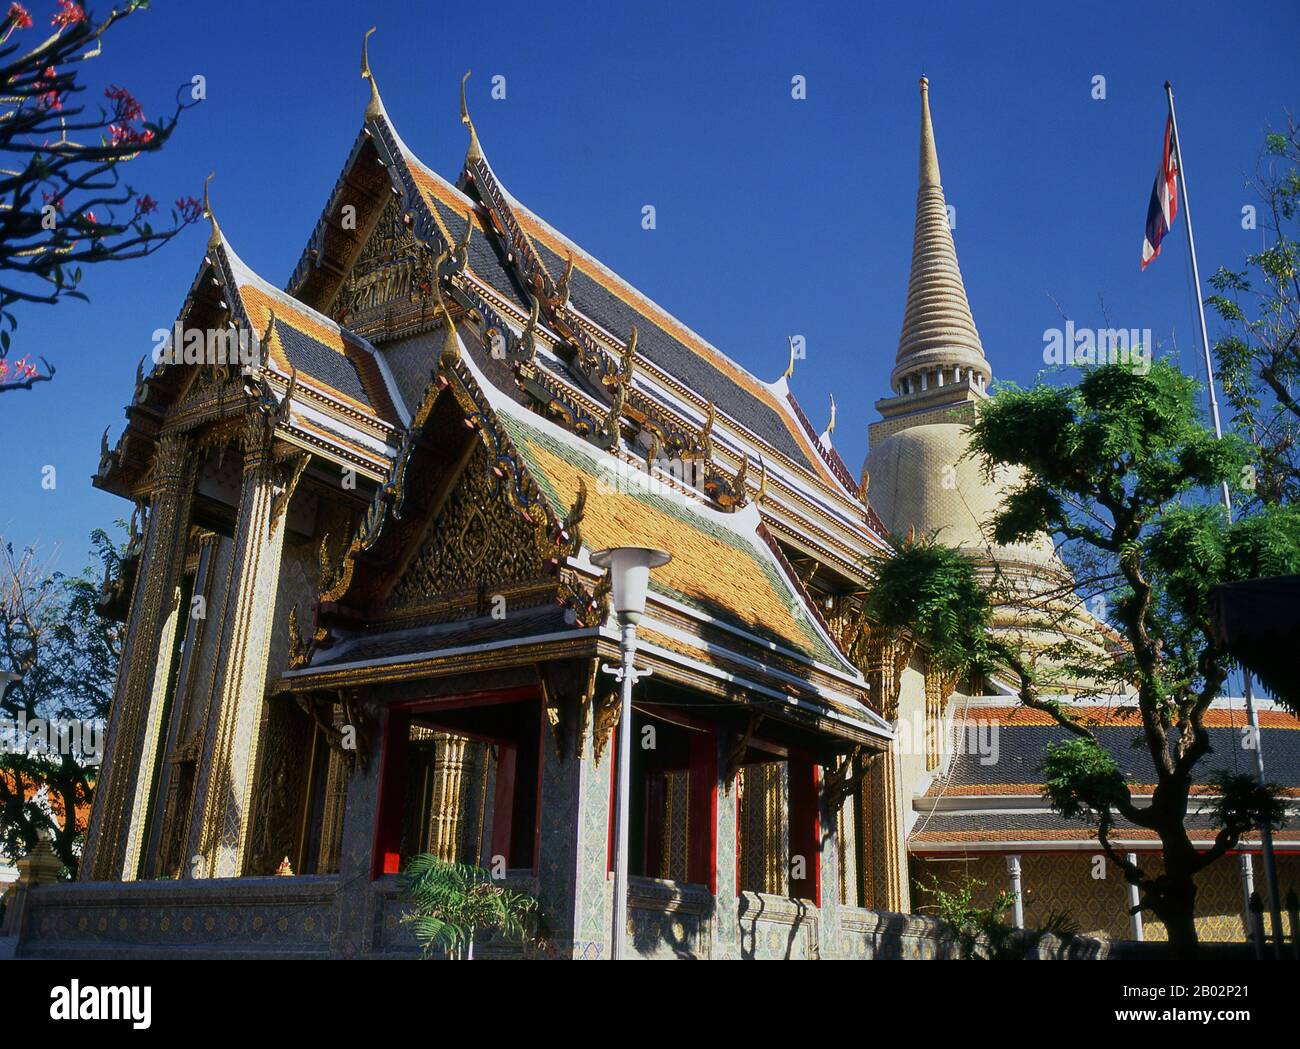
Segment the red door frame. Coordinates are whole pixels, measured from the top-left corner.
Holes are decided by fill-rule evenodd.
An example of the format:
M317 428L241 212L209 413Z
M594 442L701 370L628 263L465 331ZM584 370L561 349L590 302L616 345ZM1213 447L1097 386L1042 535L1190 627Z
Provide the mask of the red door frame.
M407 764L407 746L412 715L533 700L538 701L539 717L537 768L535 788L536 805L532 857L532 873L536 875L540 866L542 777L547 727L545 711L540 689L535 686L519 686L507 689L478 691L437 699L422 698L388 704L384 712L379 772L379 785L372 842L371 880L400 872L400 845L405 794L404 788ZM504 800L499 777L494 806L493 850L496 855L498 818L503 817L499 806ZM512 752L510 775L511 786L510 799L513 804L514 762L516 755ZM513 805L504 820L508 828L513 821ZM517 751L517 745L507 744L510 748ZM503 854L509 857L508 845Z
M789 896L811 900L815 906L821 906L821 866L820 861L821 833L819 807L819 767L806 753L791 750L788 762L789 786L789 854L791 858L801 855L805 857L805 876L801 879L789 878Z

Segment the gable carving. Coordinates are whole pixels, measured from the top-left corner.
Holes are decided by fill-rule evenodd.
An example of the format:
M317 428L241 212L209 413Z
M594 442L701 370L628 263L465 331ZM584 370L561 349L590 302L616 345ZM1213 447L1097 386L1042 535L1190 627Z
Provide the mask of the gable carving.
M538 525L519 514L495 493L487 450L480 444L475 448L457 484L429 528L421 546L392 591L386 611L404 616L442 605L436 598L477 590L499 591L536 581L546 574L547 567L543 559Z
M340 290L334 304L333 315L340 322L356 330L365 328L367 323L382 319L395 309L400 313L430 305L433 292L432 262L427 251L417 242L405 222L397 197L392 197L386 205Z

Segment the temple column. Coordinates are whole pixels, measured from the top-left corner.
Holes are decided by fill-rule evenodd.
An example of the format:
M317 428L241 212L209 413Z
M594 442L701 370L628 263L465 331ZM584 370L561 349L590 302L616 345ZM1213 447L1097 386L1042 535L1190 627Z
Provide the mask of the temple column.
M734 960L740 957L738 874L738 826L739 774L732 770L728 779L729 763L738 737L736 733L721 731L714 734L717 751L718 787L714 812L715 869L714 906L710 959Z
M564 706L566 717L560 724L564 747L549 745L542 747L540 854L538 873L539 898L554 935L554 948L563 958L609 958L612 943L613 891L611 869L611 834L616 718L608 715L617 711L617 704L590 713L590 700L581 712L576 701Z
M907 874L906 847L902 828L904 820L897 749L899 744L896 739L874 762L863 779L860 794L860 831L862 863L861 886L862 905L872 909L903 913L910 912L910 895Z
M81 869L82 877L97 880L132 879L136 878L149 791L158 748L169 663L164 653L169 652L177 625L177 591L186 551L194 471L191 442L185 434L159 436L149 477L149 512L145 541L139 564L107 732L105 758L97 790Z
M245 847L250 827L253 789L272 628L284 538L285 512L294 481L282 479L273 454L273 432L261 414L248 415L243 429L244 461L243 479L234 543L234 575L218 670L214 724L209 725L204 776L194 809L201 814L197 852L201 858L197 874L206 877L235 877L243 873Z
M448 862L458 862L462 813L462 785L467 739L439 732L435 738L432 800L430 806L427 851Z
M1006 859L1009 881L1009 890L1013 898L1012 909L1013 927L1020 929L1024 928L1024 915L1022 882L1021 859L1020 854L1007 854Z

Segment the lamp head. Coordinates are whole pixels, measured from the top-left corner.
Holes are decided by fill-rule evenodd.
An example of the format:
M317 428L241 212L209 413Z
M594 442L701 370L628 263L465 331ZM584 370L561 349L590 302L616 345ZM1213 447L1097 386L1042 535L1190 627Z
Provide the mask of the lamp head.
M671 555L660 549L639 547L618 547L598 551L591 556L592 563L610 572L613 606L619 620L624 625L638 623L645 609L650 569L665 565L671 559Z

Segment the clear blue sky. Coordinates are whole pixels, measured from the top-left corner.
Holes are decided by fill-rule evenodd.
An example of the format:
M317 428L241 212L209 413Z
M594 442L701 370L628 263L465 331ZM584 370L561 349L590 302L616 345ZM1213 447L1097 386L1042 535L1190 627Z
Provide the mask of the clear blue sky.
M919 73L928 72L944 188L957 210L956 244L977 323L996 378L1029 382L1042 367L1043 329L1060 323L1053 297L1078 324L1100 325L1102 300L1113 325L1149 329L1194 371L1198 357L1182 219L1159 260L1142 275L1138 256L1164 119L1163 80L1175 83L1203 274L1240 261L1261 239L1239 226L1262 134L1300 101L1300 5L1287 2L1216 4L897 4L891 12L855 4L516 4L227 2L211 6L158 0L109 38L98 75L131 88L152 116L197 72L207 76L208 100L188 114L166 152L131 165L126 179L164 202L199 192L204 175L214 169L213 206L235 250L272 282L285 283L361 126L366 90L357 73L362 31L377 23L370 56L388 109L406 142L449 179L457 174L466 142L456 106L460 75L471 67L470 107L492 165L513 194L760 377L776 378L786 365L786 334L804 333L810 350L792 385L816 426L826 422L828 391L839 403L836 444L856 470L893 362L908 275L916 184ZM87 271L89 302L23 309L16 350L44 353L59 369L55 382L0 398L5 487L0 534L60 551L59 566L74 571L85 561L87 531L130 513L127 503L90 488L103 426L120 433L138 358L150 349L153 329L170 326L202 257L207 229L193 229L146 261ZM507 100L489 99L490 77L507 77ZM808 100L791 100L793 75L807 77ZM656 206L658 229L641 230L641 207ZM57 489L41 489L43 465L57 467ZM1107 99L1089 97L1095 74L1106 76ZM49 20L44 0L30 2L38 26Z

